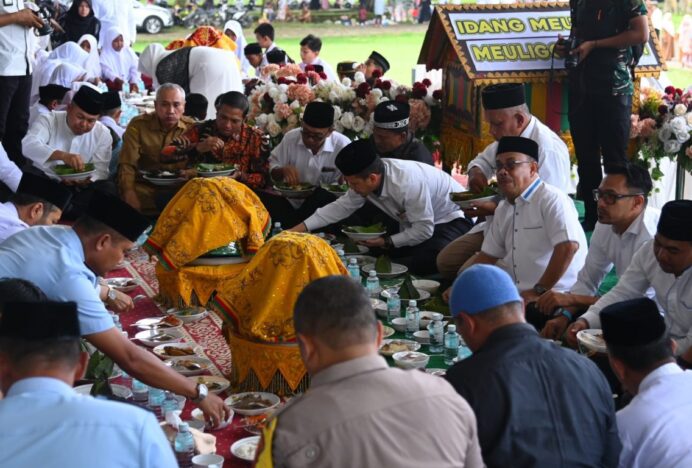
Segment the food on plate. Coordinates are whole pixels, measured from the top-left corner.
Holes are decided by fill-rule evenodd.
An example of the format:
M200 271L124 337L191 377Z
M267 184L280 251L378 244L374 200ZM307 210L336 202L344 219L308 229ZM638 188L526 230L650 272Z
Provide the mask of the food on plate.
M234 409L249 410L262 409L267 408L272 406L273 404L270 400L262 398L259 394L247 394L233 400L233 402L230 406Z
M457 202L468 201L476 199L483 198L496 195L497 193L496 188L489 184L483 191L479 193L475 193L470 191L460 192L454 192L450 194L450 200Z
M395 353L409 350L409 344L405 342L397 341L391 341L391 342L384 344L380 349L381 352L394 354Z
M176 369L192 371L199 370L206 366L194 361L185 359L180 360L176 361L171 365Z
M399 289L398 293L401 300L416 300L420 298L420 294L418 291L413 285L410 275L407 275L406 278Z
M239 458L247 460L254 460L256 453L258 445L256 442L248 442L248 443L238 446L236 450L236 454Z
M375 271L379 274L386 273L391 273L392 269L392 264L391 260L388 256L384 255L380 255L377 259L375 265Z
M110 286L117 288L122 288L139 285L137 281L131 278L119 278L117 279L108 279L107 282Z
M380 233L385 232L385 226L381 223L377 223L369 226L348 226L344 228L344 231L347 232L363 234L376 233Z
M333 183L335 184L324 184L322 187L327 190L331 192L335 192L344 193L348 191L348 184L339 184Z
M188 356L195 355L195 351L190 347L183 347L167 346L163 348L163 352L168 356L174 357L183 356Z
M173 179L181 177L179 171L155 170L152 171L144 172L144 175L151 178L166 179Z
M203 378L205 377L201 377L197 379L197 383L206 385L207 387L210 391L214 391L221 390L223 387L220 383Z
M267 424L268 414L264 413L263 414L252 416L248 416L243 419L243 424L246 430L252 434L259 435Z
M281 190L300 191L304 191L314 189L315 185L308 183L301 183L292 185L283 183L280 183L275 186Z
M77 174L94 171L94 163L85 163L83 170L79 171L72 167L67 165L59 165L54 167L53 170L57 175L72 175Z
M407 353L400 356L398 356L398 359L403 361L407 361L411 362L421 360L425 358L418 353L412 352L411 353Z
M161 342L170 341L176 339L176 337L169 335L165 333L157 333L157 334L150 336L146 338L148 341L157 341Z
M233 170L236 168L233 164L213 163L201 163L197 164L196 168L198 172L219 172Z
M186 317L200 314L202 311L198 309L193 308L189 308L187 309L183 309L175 312L175 315L179 316L183 316Z

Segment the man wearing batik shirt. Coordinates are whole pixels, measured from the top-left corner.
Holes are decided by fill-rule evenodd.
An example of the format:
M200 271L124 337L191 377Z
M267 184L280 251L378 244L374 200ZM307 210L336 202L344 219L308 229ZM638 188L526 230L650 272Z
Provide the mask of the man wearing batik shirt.
M249 107L248 99L240 92L232 91L221 95L216 102L217 114L215 120L208 120L193 126L163 150L162 157L167 162L176 162L186 160L193 164L200 163L219 163L238 166L232 177L256 190L264 188L267 183L269 143L263 141L261 131L244 124Z

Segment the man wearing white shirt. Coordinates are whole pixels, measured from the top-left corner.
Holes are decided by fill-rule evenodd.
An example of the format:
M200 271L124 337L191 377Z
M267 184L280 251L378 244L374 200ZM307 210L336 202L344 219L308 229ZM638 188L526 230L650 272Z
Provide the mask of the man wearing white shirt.
M688 429L692 415L692 372L682 370L675 362L672 343L664 319L660 314L655 302L646 297L613 304L603 309L600 315L603 327L603 336L606 343L610 365L625 389L634 397L629 404L616 414L619 435L622 445L619 463L619 468L663 468L692 466L692 435Z
M329 81L338 81L338 78L331 66L319 57L322 46L322 42L320 38L310 34L300 41L300 49L301 63L299 64L302 70L305 71L308 65L317 66L321 67L323 72Z
M28 125L33 63L31 46L33 33L32 28L41 28L43 23L33 11L25 7L23 0L4 0L0 5L0 91L0 139L11 160L22 166L25 161L22 155L21 141L27 131Z
M279 184L291 186L306 183L318 187L311 196L305 199L281 198L264 194L261 197L274 220L281 222L283 226L293 226L314 213L316 209L333 201L336 197L320 187L321 184L332 184L339 183L342 176L335 164L335 159L340 150L350 143L349 138L333 129L334 109L330 104L315 101L308 104L305 109L301 128L288 131L278 146L272 150L269 160L269 168L272 180Z
M299 232L312 231L345 219L368 202L378 208L390 218L399 222L399 232L360 242L368 247L383 249L399 263L404 264L415 274L431 274L436 271L435 260L437 253L450 241L467 231L470 225L459 209L449 198L449 193L460 190L460 185L448 174L432 166L418 162L379 158L368 140L357 140L350 144L339 153L335 162L349 186L347 193L332 203L318 210L310 217L291 229Z
M541 295L551 289L561 292L568 291L577 280L577 275L583 266L587 251L586 239L578 220L578 215L572 201L565 193L541 180L538 175L538 144L531 139L520 137L503 137L498 143L496 161L498 185L505 198L499 203L492 222L488 223L481 251L470 263L495 264L502 259L502 268L510 274L527 305L537 301ZM527 316L527 320L539 329L544 325L540 320Z
M23 176L15 194L13 194L9 201L0 205L0 243L15 233L36 225L52 225L57 223L60 219L71 198L71 193L65 186L46 178L26 172Z
M488 86L484 88L481 95L485 119L489 125L490 134L497 140L490 144L469 163L468 176L468 187L472 192L479 193L483 192L496 171L495 164L496 153L499 139L506 136L519 136L533 140L538 144L538 173L543 181L567 193L572 192L572 183L570 179L570 161L568 148L558 135L531 114L526 104L524 85L519 83L508 83ZM480 249L483 242L483 233L488 223L479 223L468 234L453 242L439 254L437 261L440 273L452 279L466 262ZM465 212L468 217L491 216L497 206L498 201L476 202Z
M48 115L41 115L32 126L23 141L23 152L36 169L52 179L60 180L54 169L57 165L65 165L81 172L87 163L93 163L95 172L91 177L81 180L63 182L71 187L75 196L73 204L76 216L85 207L92 191L96 188L115 193L115 185L108 181L112 141L110 133L106 127L98 121L102 103L102 94L87 86L82 86L74 96L72 102L66 111L55 111Z
M542 295L538 301L538 307L543 314L556 317L548 321L542 332L542 336L553 339L559 339L570 322L598 300L598 292L601 283L613 266L620 276L625 272L637 250L655 235L660 211L647 205L647 198L652 188L652 181L648 171L639 165L627 163L623 165L612 165L604 167L606 175L594 195L597 200L599 220L592 236L584 267L579 273L577 281L568 294L551 290ZM654 294L653 290L649 290L651 298Z
M8 188L12 192L16 192L17 188L22 177L22 173L18 166L14 162L10 160L2 144L0 142L0 194L6 193ZM7 188L6 190L2 185L4 184Z
M30 107L29 126L33 125L38 116L48 114L57 109L60 105L65 95L71 89L55 84L47 84L49 85L39 87L39 100Z
M571 344L576 344L576 332L589 328L600 328L601 324L599 314L608 305L644 296L649 288L654 288L657 302L662 310L671 336L676 343L675 354L686 367L692 367L692 307L692 200L677 200L669 202L662 208L656 234L653 240L646 242L635 254L628 268L621 277L616 286L603 296L580 317L568 330L566 337Z

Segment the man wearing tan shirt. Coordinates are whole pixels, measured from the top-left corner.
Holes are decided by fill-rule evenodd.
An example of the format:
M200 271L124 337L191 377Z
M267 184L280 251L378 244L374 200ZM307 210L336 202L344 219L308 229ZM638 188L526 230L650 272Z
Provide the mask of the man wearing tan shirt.
M262 435L255 467L395 467L399 468L428 466L454 468L484 466L481 457L475 417L467 402L457 394L445 380L419 371L390 368L378 352L383 329L373 312L369 297L362 286L346 276L329 276L315 281L306 287L297 300L294 311L295 330L303 361L312 378L310 391L292 400L270 420Z
M149 171L163 170L176 171L184 168L185 162L165 164L161 162L161 150L181 135L194 123L193 119L183 116L185 105L185 92L179 85L167 83L157 89L154 113L137 116L129 124L123 138L123 145L120 156L118 170L118 184L121 196L126 202L146 215L157 215L163 207L154 201L173 197L170 187L157 187L145 181L139 173L140 170Z

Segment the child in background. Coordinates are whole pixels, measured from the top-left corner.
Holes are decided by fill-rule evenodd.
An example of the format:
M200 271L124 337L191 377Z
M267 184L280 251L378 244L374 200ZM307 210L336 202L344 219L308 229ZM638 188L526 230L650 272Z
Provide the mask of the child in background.
M184 115L191 117L198 121L202 121L206 120L207 114L208 101L206 97L201 94L196 93L192 93L187 96L185 106Z
M301 61L300 66L303 71L305 71L307 65L321 66L329 81L337 81L338 79L331 66L319 57L322 46L322 42L320 38L310 34L300 41L300 49Z

